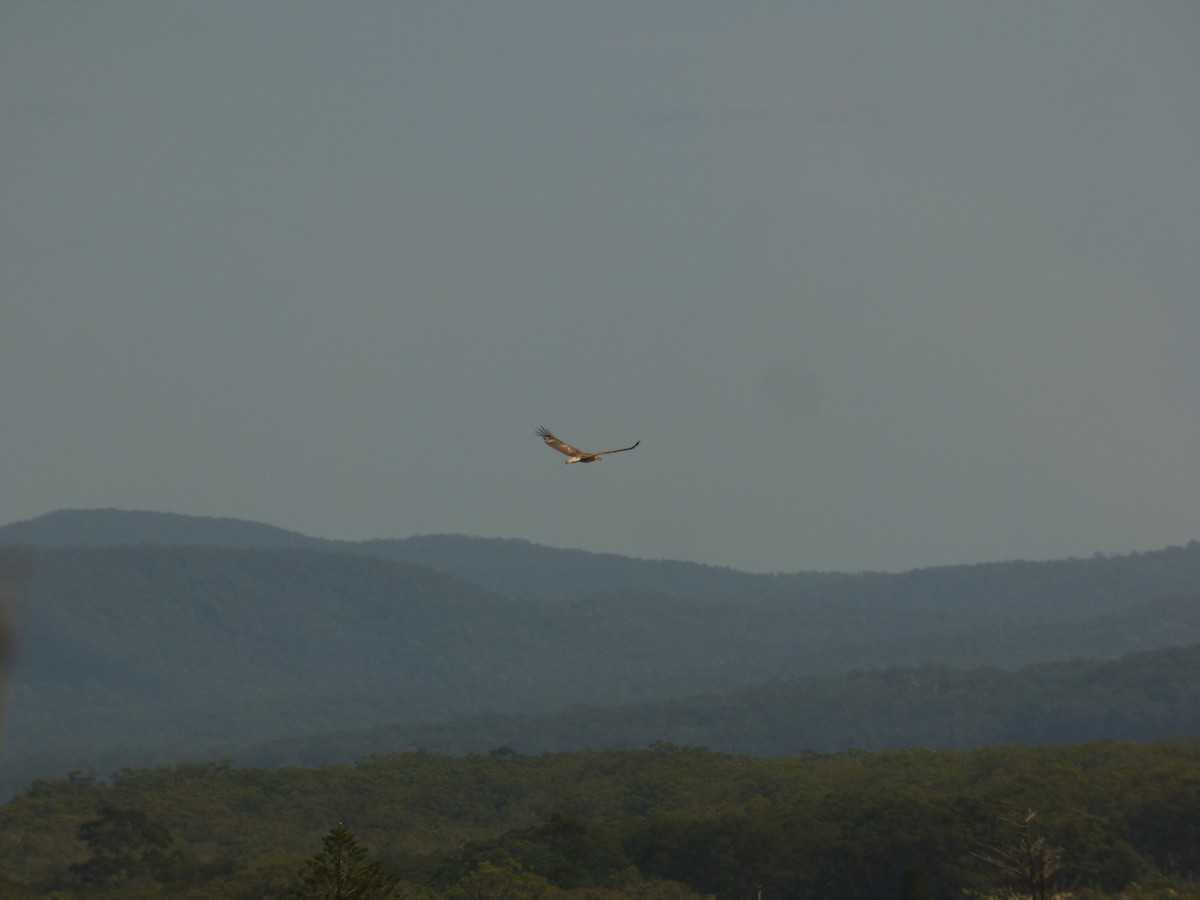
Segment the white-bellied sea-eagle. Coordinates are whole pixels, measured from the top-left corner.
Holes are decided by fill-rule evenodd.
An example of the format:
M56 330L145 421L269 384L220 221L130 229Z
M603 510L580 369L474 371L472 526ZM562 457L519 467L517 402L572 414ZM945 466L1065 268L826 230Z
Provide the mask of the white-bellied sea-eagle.
M579 449L559 439L544 427L540 427L536 432L548 446L567 456L564 464L579 463L590 463L598 460L602 456L634 449L640 444L640 440L628 447L591 453Z

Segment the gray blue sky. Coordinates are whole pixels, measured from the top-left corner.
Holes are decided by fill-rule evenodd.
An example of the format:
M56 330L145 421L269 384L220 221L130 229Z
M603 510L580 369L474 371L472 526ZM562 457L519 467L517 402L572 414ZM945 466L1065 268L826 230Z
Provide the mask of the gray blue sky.
M135 508L254 519L324 537L353 539L453 532L766 571L884 569L1151 549L1200 537L1200 4L1193 2L627 2L59 2L4 0L0 19L0 522L69 507ZM643 445L593 466L568 466L533 435L539 424L588 449Z

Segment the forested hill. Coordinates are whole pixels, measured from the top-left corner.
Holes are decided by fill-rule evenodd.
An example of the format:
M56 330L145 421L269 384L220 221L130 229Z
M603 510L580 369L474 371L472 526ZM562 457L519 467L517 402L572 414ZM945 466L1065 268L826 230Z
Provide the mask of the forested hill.
M624 591L648 592L685 598L741 602L756 600L822 606L940 610L950 612L983 607L990 618L1003 613L1030 621L1065 619L1119 609L1141 600L1200 592L1200 541L1152 552L1041 562L1013 561L927 568L901 573L820 573L756 574L680 561L650 560L537 545L524 540L442 535L351 542L316 538L259 523L164 513L108 510L65 510L0 527L0 544L23 544L34 548L158 544L262 549L303 548L387 558L429 567L499 593L530 600L555 600Z
M202 756L210 750L332 730L492 713L546 713L581 702L597 705L633 704L864 668L932 663L1006 668L1080 657L1106 658L1200 640L1200 544L1129 556L1046 563L1006 563L924 570L898 575L754 575L680 563L660 563L545 548L522 542L446 537L346 544L309 538L255 523L95 510L61 513L0 529L0 541L32 547L33 588L22 610L2 788L10 791L32 776Z
M625 589L648 590L690 597L751 595L770 582L770 576L759 576L730 569L676 561L656 561L537 545L525 540L444 535L429 535L398 539L380 539L355 542L317 538L255 522L157 512L100 509L94 510L62 510L0 527L0 545L17 544L37 548L142 544L259 549L303 548L381 557L427 566L513 597L548 599Z
M1007 743L1064 744L1104 738L1139 741L1200 734L1200 644L1127 655L1118 661L1079 660L1031 666L1013 671L989 667L961 669L935 664L854 671L839 676L806 678L660 702L610 707L580 706L549 714L471 716L440 723L405 723L286 739L248 748L230 748L226 755L240 764L268 766L346 761L416 748L450 754L476 753L503 747L524 754L592 748L637 749L659 741L770 758L801 753L914 747L967 749Z

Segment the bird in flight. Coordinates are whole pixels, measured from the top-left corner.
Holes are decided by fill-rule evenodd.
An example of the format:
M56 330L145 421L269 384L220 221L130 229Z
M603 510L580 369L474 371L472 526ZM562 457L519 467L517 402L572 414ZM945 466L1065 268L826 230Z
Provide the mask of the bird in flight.
M598 460L602 456L634 449L640 444L640 440L628 447L591 453L579 449L559 439L544 427L539 427L537 433L547 445L568 457L564 464L579 463L590 463Z

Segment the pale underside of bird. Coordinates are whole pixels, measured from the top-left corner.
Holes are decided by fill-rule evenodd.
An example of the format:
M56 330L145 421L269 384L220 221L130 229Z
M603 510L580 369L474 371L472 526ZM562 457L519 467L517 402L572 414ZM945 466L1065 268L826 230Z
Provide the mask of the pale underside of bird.
M581 450L558 438L545 428L541 427L536 431L547 445L568 457L564 464L581 463L590 463L598 460L605 455L631 450L639 446L640 440L628 447L602 451L594 453Z

